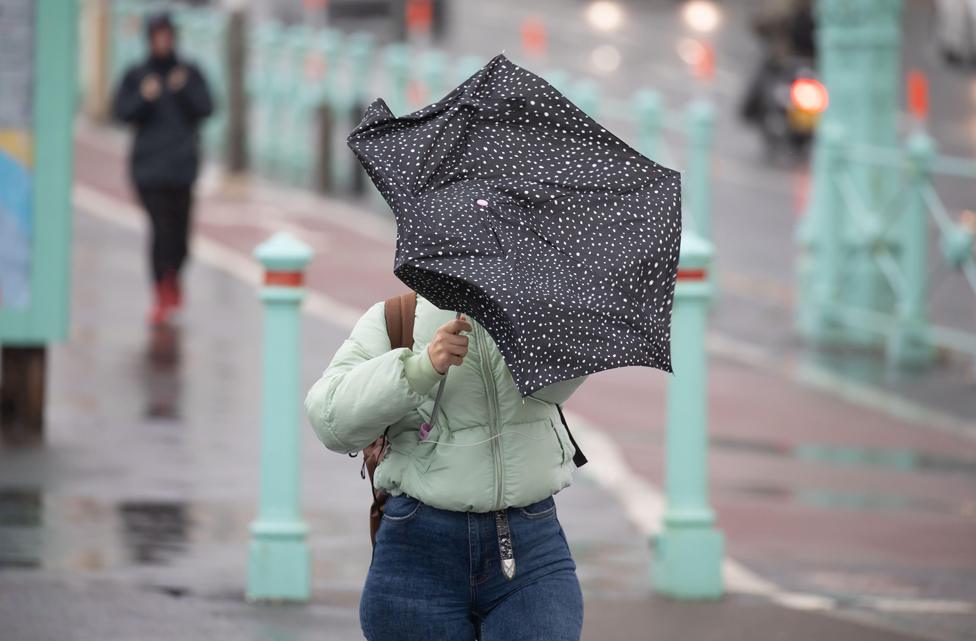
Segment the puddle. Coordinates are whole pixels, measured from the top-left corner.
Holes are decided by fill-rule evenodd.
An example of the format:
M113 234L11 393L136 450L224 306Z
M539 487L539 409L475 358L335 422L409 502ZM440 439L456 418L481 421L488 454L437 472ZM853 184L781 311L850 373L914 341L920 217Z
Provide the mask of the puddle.
M196 511L192 506L176 501L124 501L114 504L87 497L48 494L32 489L0 488L0 568L35 568L77 570L98 570L110 567L137 566L165 566L190 553L190 539L203 540L205 544L220 542L226 519L226 507L217 507L220 515L212 519L215 527L202 530L191 516ZM233 524L232 533L245 532L244 521Z
M145 399L145 414L147 418L179 419L181 414L182 380L181 365L182 359L180 330L174 326L163 325L155 327L150 333L141 373L143 391Z
M41 562L41 534L42 512L41 496L39 492L30 490L7 489L0 491L0 568L6 567L29 568L38 567Z
M121 521L123 535L122 540L132 562L142 565L164 565L185 551L187 543L190 524L186 504L174 502L123 502L117 506Z

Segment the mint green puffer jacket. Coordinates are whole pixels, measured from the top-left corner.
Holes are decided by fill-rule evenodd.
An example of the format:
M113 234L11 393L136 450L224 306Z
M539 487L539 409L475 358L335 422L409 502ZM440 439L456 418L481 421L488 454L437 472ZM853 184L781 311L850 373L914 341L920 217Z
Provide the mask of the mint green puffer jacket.
M345 453L357 452L379 437L388 424L391 447L375 471L374 484L394 495L405 493L435 507L449 510L481 512L528 505L554 494L572 482L574 450L554 404L564 402L587 377L583 376L551 385L523 399L493 339L479 323L470 317L469 349L462 365L450 367L434 427L427 441L418 440L419 424L429 421L438 382L444 377L435 370L425 348L438 328L455 317L454 311L441 310L418 294L413 348L391 349L382 302L376 303L361 317L320 378L307 393L304 409L319 439L330 450Z

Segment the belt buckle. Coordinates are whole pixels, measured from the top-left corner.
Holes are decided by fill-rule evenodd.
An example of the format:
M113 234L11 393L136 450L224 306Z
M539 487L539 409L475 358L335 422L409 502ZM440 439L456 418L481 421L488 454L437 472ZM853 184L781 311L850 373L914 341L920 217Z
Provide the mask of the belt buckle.
M495 512L495 521L498 538L502 572L506 579L512 580L515 574L515 563L509 523L506 510L500 510Z

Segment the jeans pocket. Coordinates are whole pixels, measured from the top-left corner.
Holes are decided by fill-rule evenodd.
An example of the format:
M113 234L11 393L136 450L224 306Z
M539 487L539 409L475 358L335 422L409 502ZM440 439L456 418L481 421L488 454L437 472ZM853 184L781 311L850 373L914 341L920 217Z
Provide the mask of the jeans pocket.
M516 508L517 512L526 518L535 520L555 517L556 512L554 497L550 496L544 499L526 506Z
M390 496L384 504L382 520L386 522L401 523L409 522L418 512L422 504L420 500L409 496L405 494L394 496Z

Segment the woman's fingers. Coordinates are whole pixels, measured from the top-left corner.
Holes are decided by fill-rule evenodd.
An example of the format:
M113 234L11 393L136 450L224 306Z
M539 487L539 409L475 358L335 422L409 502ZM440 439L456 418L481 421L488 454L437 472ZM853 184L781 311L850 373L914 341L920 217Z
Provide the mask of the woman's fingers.
M448 322L441 326L440 330L450 334L457 334L462 331L471 331L472 327L470 323L462 317L462 318L455 319Z
M453 334L445 334L443 339L446 344L457 346L467 346L469 341L469 337Z

